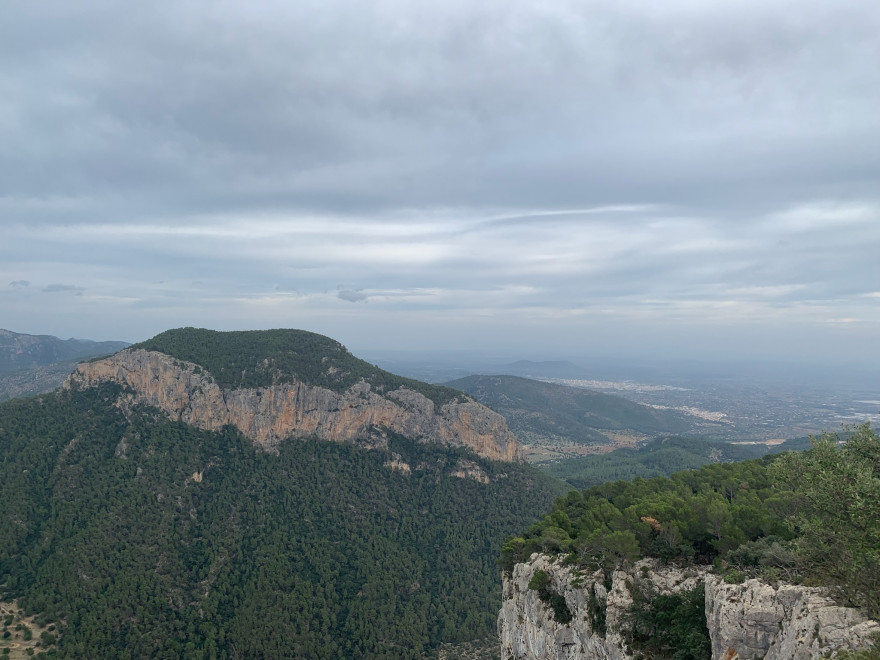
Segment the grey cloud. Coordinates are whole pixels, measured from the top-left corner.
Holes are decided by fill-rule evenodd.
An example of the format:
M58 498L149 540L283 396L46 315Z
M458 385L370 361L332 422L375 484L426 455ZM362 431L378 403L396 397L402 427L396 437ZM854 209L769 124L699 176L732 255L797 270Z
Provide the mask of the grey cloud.
M29 287L31 283L26 280L16 280L9 283L9 287L16 289Z
M878 164L877 84L875 34L873 13L859 1L801 3L798 21L790 21L788 2L695 8L689 3L664 3L662 10L617 3L556 1L543 8L525 2L476 4L460 2L428 4L387 3L374 10L331 3L305 12L271 3L253 11L236 7L169 6L126 15L103 3L84 3L66 12L65 28L53 34L53 50L45 55L46 10L22 8L6 30L11 63L34 60L26 78L9 77L24 130L4 137L22 141L2 167L5 181L16 181L19 195L137 195L145 209L290 207L344 210L421 205L575 204L635 200L686 203L721 197L744 205L742 186L750 185L752 198L784 200L803 192L810 170L826 182L872 190L872 168ZM21 164L51 165L54 176L31 179ZM216 26L247 25L216 38ZM51 164L42 161L49 144L55 156ZM113 19L113 31L99 28Z
M513 0L303 4L281 2L152 4L131 12L110 1L17 3L0 22L0 87L3 91L0 217L0 269L9 280L36 271L51 283L46 292L88 294L79 298L56 296L52 308L90 306L90 322L127 322L107 300L131 299L145 313L124 334L134 337L141 329L222 321L278 324L325 319L356 313L381 341L383 323L431 327L436 309L484 314L464 331L516 337L516 318L588 314L618 333L614 319L646 309L711 307L713 301L745 314L784 303L802 315L766 328L783 336L798 322L822 323L825 307L850 306L833 318L877 318L868 273L876 268L880 151L880 15L862 0L781 0L705 3L677 0L651 5L617 0ZM865 223L797 222L800 212L861 204L869 211ZM359 282L369 268L370 305L354 309L331 301L367 301L367 293L337 282ZM674 322L657 310L650 330ZM628 205L631 211L595 210L603 205Z
M65 284L49 284L43 288L43 292L50 293L72 293L76 295L81 295L85 290L85 288L80 286Z
M349 289L345 289L338 291L337 296L340 299L345 301L354 303L366 300L368 296L359 289L355 290Z

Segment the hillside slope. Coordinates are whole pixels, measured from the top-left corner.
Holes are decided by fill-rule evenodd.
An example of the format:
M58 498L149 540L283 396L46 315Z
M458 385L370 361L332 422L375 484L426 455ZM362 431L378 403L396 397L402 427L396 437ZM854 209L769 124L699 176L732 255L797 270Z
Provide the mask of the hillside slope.
M706 464L748 460L761 457L768 454L810 448L809 438L803 437L789 440L776 445L754 444L740 444L674 436L656 438L637 448L623 448L604 454L579 457L544 464L540 467L550 474L571 484L574 488L583 489L610 481L668 476L678 471L698 468Z
M549 383L513 376L486 376L476 375L452 381L446 385L466 392L477 400L502 414L525 446L532 450L530 457L536 460L552 457L554 453L561 456L578 454L577 447L607 447L616 445L622 437L641 438L662 433L681 433L691 429L691 424L685 415L672 411L656 409L615 396L584 389Z
M113 353L128 346L125 342L110 341L100 342L78 339L63 340L49 335L32 335L12 332L8 330L0 329L0 373L10 372L42 366L60 362L70 362Z
M314 658L423 658L444 644L483 639L492 633L500 594L496 556L503 539L538 516L566 487L523 463L495 461L478 456L468 447L404 436L387 427L382 430L382 442L328 442L313 436L278 440L270 453L231 423L210 431L139 400L127 382L96 378L41 397L0 403L0 601L15 603L43 623L57 626L59 658L168 658L303 657ZM144 355L218 388L209 374L168 355L134 348L119 355ZM165 403L174 400L174 382L158 380L157 395L171 385ZM191 406L188 411L197 417L211 414ZM227 398L247 388L219 391ZM131 382L150 380L141 374Z
M75 367L77 361L101 355L111 354L128 346L126 342L98 342L74 339L62 340L52 336L23 334L0 329L0 402L12 398L48 392L60 386Z

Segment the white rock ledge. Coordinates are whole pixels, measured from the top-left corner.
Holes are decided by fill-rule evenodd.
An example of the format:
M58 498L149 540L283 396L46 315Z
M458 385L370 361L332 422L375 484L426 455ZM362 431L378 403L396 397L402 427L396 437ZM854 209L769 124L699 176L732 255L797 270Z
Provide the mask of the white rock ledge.
M783 584L775 587L757 580L749 580L742 584L727 584L703 565L686 569L662 566L653 560L641 560L628 571L614 571L610 591L606 591L601 572L582 577L577 587L573 583L578 576L572 568L542 554L534 554L527 563L516 564L510 577L504 576L502 603L498 624L502 660L628 660L633 658L618 631L625 612L632 602L627 583L637 575L652 582L658 593L670 593L690 589L701 581L705 582L707 623L712 644L712 660L805 660L843 649L861 648L869 644L872 636L880 631L880 625L856 609L836 605L822 589ZM527 585L539 569L547 573L552 591L563 596L573 617L569 624L559 624L553 617L553 613ZM592 630L589 607L591 589L606 607L607 634L603 637Z

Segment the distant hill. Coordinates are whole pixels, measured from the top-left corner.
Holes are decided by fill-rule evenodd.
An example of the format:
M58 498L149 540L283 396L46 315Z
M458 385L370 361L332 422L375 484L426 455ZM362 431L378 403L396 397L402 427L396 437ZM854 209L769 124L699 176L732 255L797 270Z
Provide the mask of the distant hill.
M332 339L300 331L228 333L186 329L169 332L108 358L81 364L68 386L49 395L0 403L0 599L56 627L58 658L388 658L416 660L436 656L440 646L482 640L494 633L500 596L496 550L508 535L536 519L567 486L523 462L489 460L464 445L450 444L456 430L474 422L482 408L497 437L509 432L501 417L458 392L406 380L360 361ZM254 438L270 427L287 435L264 445ZM427 394L448 402L441 412Z
M584 378L586 374L585 369L567 361L541 361L519 360L512 363L500 366L492 371L502 374L534 378Z
M24 334L0 329L0 401L12 398L48 392L60 386L64 380L74 369L77 361L114 353L128 346L126 342L109 341L101 342L78 339L63 340L53 336Z
M0 401L49 392L59 387L64 381L75 369L77 361L51 363L47 365L34 367L6 373L0 373Z
M631 433L642 437L660 434L674 434L686 432L693 426L687 415L673 411L652 408L620 397L578 388L513 376L493 376L477 375L451 381L446 385L463 391L502 414L507 420L510 427L527 447L561 448L567 445L588 445L607 446L614 445L621 434Z
M48 335L32 335L13 332L8 330L0 329L0 374L62 362L70 362L113 353L128 346L127 342L111 341L100 342L84 339L70 339L64 340Z
M655 439L638 448L622 448L606 454L578 457L545 464L541 468L550 474L565 481L575 488L584 489L610 481L669 476L681 470L698 468L711 463L723 463L747 460L785 451L810 449L810 441L808 437L792 439L778 445L752 444L737 444L726 442L715 442L692 438L668 437Z

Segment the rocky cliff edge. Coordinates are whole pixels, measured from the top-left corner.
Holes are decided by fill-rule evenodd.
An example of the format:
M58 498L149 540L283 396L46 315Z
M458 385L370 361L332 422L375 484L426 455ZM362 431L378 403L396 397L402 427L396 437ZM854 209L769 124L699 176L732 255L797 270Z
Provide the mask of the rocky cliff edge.
M728 584L708 571L708 567L681 568L657 565L653 560L642 560L627 571L614 571L609 590L602 574L580 575L572 566L536 553L527 563L517 564L510 575L504 575L502 607L497 620L503 660L630 660L636 656L628 649L620 632L632 600L630 585L637 579L650 580L656 594L666 594L693 588L700 581L704 582L707 626L712 645L712 660L805 660L829 655L838 650L863 648L880 630L880 625L855 609L836 605L822 589L783 584L775 587L757 580L749 580L742 584ZM528 584L540 570L549 577L549 590L562 596L571 615L571 622L559 624L552 610Z
M79 364L64 386L83 389L106 381L122 385L128 402L156 407L172 418L206 430L218 430L230 423L262 448L273 451L283 439L312 437L335 442L361 442L374 445L384 445L383 429L422 441L470 447L479 455L493 460L514 461L521 459L521 446L501 415L470 399L445 404L438 409L432 401L418 392L402 388L383 394L372 391L369 384L361 382L340 393L296 381L267 387L232 389L221 388L208 373L197 365L176 359L162 353L137 349L127 349L105 359Z

